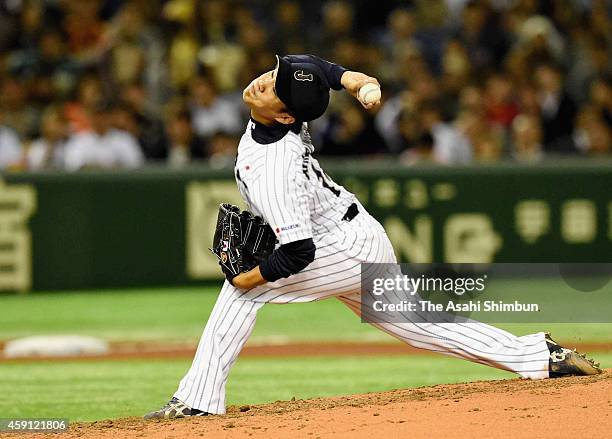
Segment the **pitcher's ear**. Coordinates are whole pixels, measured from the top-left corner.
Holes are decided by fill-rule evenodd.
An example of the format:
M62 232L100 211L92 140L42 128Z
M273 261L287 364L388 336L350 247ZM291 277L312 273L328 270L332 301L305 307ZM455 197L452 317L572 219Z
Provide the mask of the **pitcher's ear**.
M286 113L280 113L279 116L275 117L275 120L280 123L283 124L289 125L294 123L295 122L295 118L290 114L285 112Z

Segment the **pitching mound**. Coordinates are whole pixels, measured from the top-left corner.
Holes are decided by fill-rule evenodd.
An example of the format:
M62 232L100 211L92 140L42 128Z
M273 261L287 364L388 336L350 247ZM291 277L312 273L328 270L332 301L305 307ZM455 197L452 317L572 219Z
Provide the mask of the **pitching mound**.
M249 407L231 407L227 415L166 421L145 422L136 418L131 418L76 424L63 438L197 438L201 437L218 438L242 437L261 438L356 438L397 437L425 438L436 437L470 438L479 437L496 438L573 437L603 438L610 437L612 429L612 370L607 370L604 374L592 377L577 377L541 381L509 380L446 385L342 397L307 400L285 401Z

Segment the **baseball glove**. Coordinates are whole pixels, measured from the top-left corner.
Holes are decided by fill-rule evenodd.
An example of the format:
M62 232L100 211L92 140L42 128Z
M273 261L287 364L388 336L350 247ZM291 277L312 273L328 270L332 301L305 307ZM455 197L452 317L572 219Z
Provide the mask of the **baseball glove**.
M273 252L276 242L276 236L272 230L261 217L254 216L248 211L241 212L238 207L224 202L219 207L219 213L211 250L217 257L221 268L229 282L232 283L234 277L243 272L249 271L256 266Z

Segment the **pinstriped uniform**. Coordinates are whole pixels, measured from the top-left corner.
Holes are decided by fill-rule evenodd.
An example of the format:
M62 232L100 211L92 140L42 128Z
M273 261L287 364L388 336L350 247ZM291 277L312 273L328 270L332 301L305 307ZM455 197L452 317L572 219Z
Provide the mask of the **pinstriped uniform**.
M264 217L274 230L281 244L312 238L316 246L315 260L302 271L288 278L265 284L245 292L225 282L204 331L191 367L181 382L174 396L192 407L212 413L225 413L225 386L229 372L254 327L257 311L266 303L284 303L307 302L335 296L356 314L361 315L361 263L395 263L396 259L390 242L382 226L366 211L353 194L331 180L312 156L313 149L306 127L298 134L289 132L277 142L265 145L257 143L251 136L252 121L247 128L240 142L235 169L236 179L241 195L253 213ZM417 313L408 314L404 323L380 322L372 325L415 347L446 354L517 373L526 378L547 378L549 352L542 332L520 337L489 325L473 321L458 323L431 323ZM352 203L358 206L359 214L349 222L342 219Z

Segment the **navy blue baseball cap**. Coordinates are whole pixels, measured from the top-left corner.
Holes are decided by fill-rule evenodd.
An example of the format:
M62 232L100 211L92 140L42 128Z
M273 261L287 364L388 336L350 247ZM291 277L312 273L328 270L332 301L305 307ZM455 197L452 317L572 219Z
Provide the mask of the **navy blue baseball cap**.
M275 91L280 100L285 104L290 113L298 120L304 122L308 122L318 118L325 112L329 103L329 87L323 79L323 74L317 65L310 63L292 63L286 59L276 55L277 61L276 70Z

